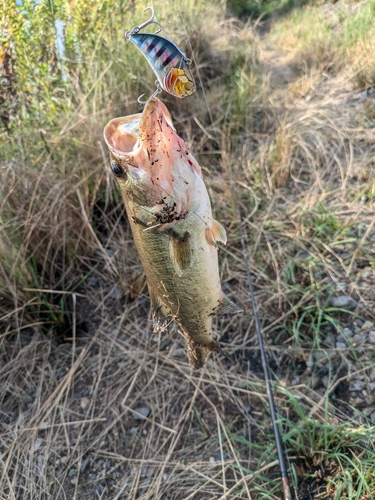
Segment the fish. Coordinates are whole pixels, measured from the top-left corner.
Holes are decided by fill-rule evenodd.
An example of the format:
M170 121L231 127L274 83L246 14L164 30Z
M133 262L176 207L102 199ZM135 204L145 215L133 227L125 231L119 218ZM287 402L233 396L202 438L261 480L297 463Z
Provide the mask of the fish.
M226 229L213 217L210 200L200 166L189 150L187 145L177 133L168 110L161 100L155 98L148 101L142 113L113 119L104 128L104 138L109 150L112 170L120 186L138 254L146 275L153 312L154 331L165 331L172 320L177 321L180 332L186 340L189 363L193 369L201 369L211 352L221 352L220 347L213 335L212 327L213 317L217 314L243 312L222 291L220 280L218 260L218 243L227 243Z
M162 89L174 96L180 98L185 98L194 94L196 90L195 80L189 67L191 61L174 43L167 39L155 34L143 33L135 33L129 32L127 37L142 53L155 73Z

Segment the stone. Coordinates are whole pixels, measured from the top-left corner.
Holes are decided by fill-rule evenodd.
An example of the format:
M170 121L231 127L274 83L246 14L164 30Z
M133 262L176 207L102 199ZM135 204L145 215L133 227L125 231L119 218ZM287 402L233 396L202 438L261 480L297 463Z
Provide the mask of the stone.
M375 331L370 331L369 334L369 341L371 344L375 344Z
M142 406L134 409L132 413L134 420L140 421L146 419L150 413L150 408L146 406Z
M375 407L373 406L363 409L363 414L366 416L368 416L375 411Z
M316 363L317 362L321 360L325 360L327 357L326 353L323 351L317 351L314 354L314 358Z
M330 302L333 307L341 308L346 309L355 309L357 305L357 303L350 297L345 295L341 295L337 297L333 297Z
M332 333L328 333L324 339L324 342L330 346L335 346L336 342L336 336Z
M365 342L366 342L367 338L367 334L365 333L359 333L355 335L354 334L353 340L353 344L355 345L359 345Z
M344 335L340 334L338 336L337 334L336 341L337 342L346 343L346 340Z
M300 376L296 375L298 376L296 376L292 379L291 384L292 386L299 385L300 383Z
M354 381L349 383L349 390L353 392L362 391L366 386L365 382L361 381Z
M366 331L370 330L374 327L374 323L370 321L365 321L361 328L361 330Z
M347 348L347 347L346 343L340 342L336 342L336 348L339 349L343 349Z
M346 337L352 337L354 335L354 331L351 329L346 327L346 328L343 329L343 336Z
M316 390L321 384L321 378L319 376L313 375L311 379L311 388Z
M85 397L84 396L81 400L80 404L82 409L86 409L89 404L89 398Z
M373 269L370 267L366 267L361 270L361 275L362 279L366 279L372 276L373 272Z
M88 456L87 458L86 458L81 462L80 471L83 472L86 470L88 463L89 465L90 459Z

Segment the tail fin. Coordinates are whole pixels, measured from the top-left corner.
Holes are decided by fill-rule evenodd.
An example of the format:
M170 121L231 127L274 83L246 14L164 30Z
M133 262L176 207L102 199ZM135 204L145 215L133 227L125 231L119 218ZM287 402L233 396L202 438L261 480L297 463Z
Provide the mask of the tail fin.
M199 344L189 341L187 344L187 353L190 366L194 370L199 369L203 367L207 359L212 352L220 352L225 355L216 340L212 340L209 344Z

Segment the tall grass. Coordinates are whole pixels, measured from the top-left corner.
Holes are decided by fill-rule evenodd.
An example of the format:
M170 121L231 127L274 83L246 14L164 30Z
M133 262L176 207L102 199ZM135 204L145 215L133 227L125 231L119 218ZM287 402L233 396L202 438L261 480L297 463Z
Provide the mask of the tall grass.
M12 89L8 88L8 96L14 92L14 99L5 101L12 109L5 107L3 135L2 204L1 214L2 228L1 245L7 258L2 261L2 287L8 303L17 297L26 305L33 297L23 291L28 289L72 287L77 277L77 265L85 275L90 265L88 260L97 250L105 251L91 227L94 209L103 199L105 207L120 200L107 167L107 157L101 138L103 126L112 116L135 113L139 108L137 98L142 92L151 93L154 77L146 62L131 44L124 42L124 31L143 19L142 10L146 3L139 2L136 6L127 2L92 2L88 10L86 2L58 2L26 2L16 8L12 3L7 4L8 16L2 19L7 28L6 49L12 59ZM167 32L186 50L194 51L203 83L213 82L215 95L220 90L237 37L235 31L229 46L222 42L231 25L224 22L224 5L210 5L196 0L181 8L171 3L158 10L158 18ZM208 109L197 96L191 103L203 125L207 127ZM222 26L217 34L207 28L209 24ZM242 51L235 51L236 55L231 67L235 68ZM182 120L186 115L187 106L182 106ZM195 125L196 132L202 137L200 129ZM216 53L217 61L210 57Z

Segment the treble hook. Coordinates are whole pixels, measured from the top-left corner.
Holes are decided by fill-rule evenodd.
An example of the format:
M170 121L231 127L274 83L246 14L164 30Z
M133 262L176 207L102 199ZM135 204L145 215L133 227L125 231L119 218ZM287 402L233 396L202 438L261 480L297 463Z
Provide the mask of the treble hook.
M127 39L132 35L136 34L141 30L147 26L151 24L156 24L159 28L158 30L153 33L155 34L159 33L162 29L160 23L156 20L154 10L151 6L146 8L141 12L143 13L147 11L147 10L151 10L151 16L149 20L145 22L138 26L133 27L130 31L125 32L125 38L128 38Z
M146 104L155 97L162 92L163 89L161 87L159 82L157 80L155 83L157 88L155 92L145 101L142 101L141 99L145 94L140 95L137 100L139 104Z

